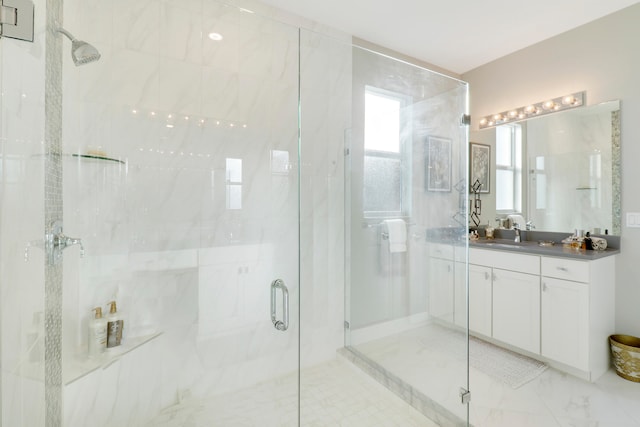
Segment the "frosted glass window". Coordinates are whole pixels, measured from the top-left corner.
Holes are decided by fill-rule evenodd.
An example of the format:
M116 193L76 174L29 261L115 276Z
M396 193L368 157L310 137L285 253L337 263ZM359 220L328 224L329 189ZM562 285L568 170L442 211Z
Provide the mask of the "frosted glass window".
M402 201L402 194L399 190L402 186L401 161L397 159L378 158L373 156L366 156L365 161L364 192L364 205L368 211L385 212L393 212L398 211Z
M410 210L410 153L403 147L411 143L403 143L401 135L410 135L410 100L404 95L368 86L365 91L365 117L363 187L363 208L365 216L390 216L407 215Z

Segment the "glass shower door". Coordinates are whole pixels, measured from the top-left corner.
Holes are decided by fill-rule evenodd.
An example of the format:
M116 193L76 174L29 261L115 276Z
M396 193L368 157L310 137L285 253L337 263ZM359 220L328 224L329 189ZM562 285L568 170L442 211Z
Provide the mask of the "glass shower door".
M299 261L298 200L298 30L248 11L206 0L175 4L160 0L129 4L124 16L107 4L89 8L80 1L64 1L65 25L75 34L95 45L102 54L100 61L76 68L65 54L63 122L65 232L82 238L86 255L66 253L64 264L64 425L172 425L170 420L193 420L208 425L248 425L281 426L298 424ZM92 358L87 353L87 331L94 307L102 307L104 313L112 300L125 322L122 344Z
M468 389L467 261L468 205L467 166L468 131L462 119L467 110L468 84L356 46L353 50L353 128L350 141L346 179L347 266L346 277L347 322L345 343L351 358L373 376L399 394L411 396L411 405L440 425L466 425L468 421L468 405L461 402L460 388Z

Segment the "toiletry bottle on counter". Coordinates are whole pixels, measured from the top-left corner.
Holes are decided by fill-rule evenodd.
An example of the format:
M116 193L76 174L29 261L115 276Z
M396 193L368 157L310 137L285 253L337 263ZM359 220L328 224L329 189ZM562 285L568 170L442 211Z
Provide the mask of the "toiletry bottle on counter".
M485 235L486 239L493 239L494 237L494 228L488 223L485 229Z
M111 348L119 346L121 344L123 328L123 321L120 315L117 311L116 303L117 302L113 301L109 303L110 307L109 313L107 317L107 348Z
M107 319L103 318L102 313L102 308L97 307L91 310L95 312L94 318L90 322L89 326L88 347L89 356L95 356L103 352L107 344Z

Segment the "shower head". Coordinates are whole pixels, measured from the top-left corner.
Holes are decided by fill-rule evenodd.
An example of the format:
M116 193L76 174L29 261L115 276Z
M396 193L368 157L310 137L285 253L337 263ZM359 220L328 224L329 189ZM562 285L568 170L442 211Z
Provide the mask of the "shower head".
M72 41L72 47L71 54L74 64L77 66L85 64L99 60L101 56L97 49L93 46L86 42L77 39L71 34L63 28L58 28L57 31L63 34Z

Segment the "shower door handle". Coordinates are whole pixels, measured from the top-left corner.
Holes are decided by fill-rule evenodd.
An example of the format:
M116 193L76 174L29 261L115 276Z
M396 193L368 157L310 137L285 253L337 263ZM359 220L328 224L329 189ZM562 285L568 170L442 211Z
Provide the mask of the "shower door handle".
M271 284L271 320L275 328L280 331L286 331L289 326L289 299L288 290L283 280L281 279L276 279ZM282 320L277 320L277 291L282 290Z

